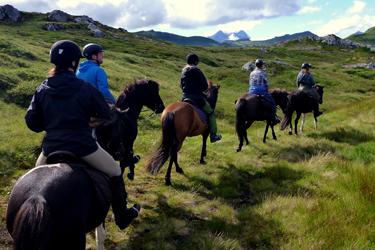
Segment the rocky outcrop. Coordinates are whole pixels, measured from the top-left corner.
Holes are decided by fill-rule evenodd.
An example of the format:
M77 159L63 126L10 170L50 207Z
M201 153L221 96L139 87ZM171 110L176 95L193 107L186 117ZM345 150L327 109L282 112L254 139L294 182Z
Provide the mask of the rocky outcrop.
M263 53L268 53L268 51L266 49L262 48L259 50Z
M91 18L85 15L83 16L79 16L74 18L73 20L78 23L94 24L94 20Z
M246 63L245 65L243 65L242 69L244 69L248 71L252 71L254 70L256 66L255 67L255 62L250 62Z
M345 40L338 37L332 34L327 36L326 36L322 38L322 42L326 43L331 46L347 46L353 49L356 48L365 47L365 45L358 43L353 42L349 40Z
M60 10L53 10L48 16L48 18L52 19L58 22L65 22L69 21L69 20L71 17L72 16Z
M367 65L367 68L371 69L375 69L375 64L373 63L369 63L371 64Z
M93 36L98 38L102 38L104 37L104 33L94 24L90 24L87 28L93 31L93 33L94 31Z
M57 31L65 29L65 26L62 24L57 24L49 22L47 24L47 30L50 31Z
M0 6L0 20L4 20L9 19L15 22L18 22L21 18L21 14L17 9L10 5L3 5L5 6Z
M127 30L123 28L119 28L119 30L125 33L129 33L128 32Z

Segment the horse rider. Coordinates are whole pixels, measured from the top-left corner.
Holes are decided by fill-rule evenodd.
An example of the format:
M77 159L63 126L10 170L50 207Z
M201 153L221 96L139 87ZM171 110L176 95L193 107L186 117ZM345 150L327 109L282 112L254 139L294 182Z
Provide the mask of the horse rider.
M81 63L77 73L77 77L93 84L103 95L107 102L113 104L115 103L115 99L109 90L109 86L108 84L106 72L100 66L103 62L104 54L103 56L104 49L99 45L94 43L90 43L85 45L83 49L83 54L87 60Z
M309 72L309 70L312 66L308 63L303 63L301 67L301 70L297 77L297 85L298 89L303 91L313 98L317 102L315 103L314 104L315 108L314 109L314 115L315 117L319 116L323 114L323 111L319 111L319 103L321 99L320 95L318 93L314 87L316 83L315 83L313 75Z
M187 64L182 71L181 75L180 86L182 90L182 97L181 102L185 99L191 99L197 104L198 108L201 108L208 116L208 120L210 135L210 139L211 143L221 140L222 136L217 133L217 125L215 115L213 110L210 105L207 101L203 92L207 90L208 86L206 78L200 69L197 67L199 60L198 56L195 54L189 54L186 59Z
M272 96L268 91L269 91L269 83L266 72L263 69L264 63L262 59L256 59L255 64L256 68L251 72L249 81L249 85L250 85L248 94L251 94L260 95L264 96L268 103L267 107L271 113L273 119L272 122L274 126L282 121L276 117L276 104Z
M79 63L80 58L83 58L79 46L74 42L67 40L61 40L52 45L50 52L50 60L55 66L50 72L50 76L38 87L37 87L26 114L25 119L27 126L34 132L39 132L46 131L42 144L42 151L36 163L36 166L46 165L47 156L53 152L62 150L71 152L93 167L103 172L108 175L112 185L113 193L112 207L115 215L115 220L120 229L128 227L133 219L137 217L140 209L140 205L136 204L131 208L127 209L127 195L120 167L114 159L104 150L100 147L92 136L91 128L89 124L91 117L95 117L108 118L110 114L110 109L101 92L90 83L76 77L76 73Z

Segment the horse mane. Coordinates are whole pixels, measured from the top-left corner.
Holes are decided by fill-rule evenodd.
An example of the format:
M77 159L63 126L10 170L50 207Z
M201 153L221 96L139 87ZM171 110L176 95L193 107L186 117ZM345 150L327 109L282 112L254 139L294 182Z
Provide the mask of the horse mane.
M276 89L271 89L270 88L269 93L272 94L274 93L278 95L282 93L287 93L288 95L288 93L286 89L274 88Z
M122 96L135 90L137 87L146 85L153 86L157 87L158 89L160 86L160 84L155 81L154 81L150 79L142 78L140 78L137 80L134 79L134 83L126 83L125 86L124 90L121 92L119 96Z
M104 118L92 117L90 121L90 127L95 128L105 126L112 124L115 124L118 120L119 119L118 112L122 112L120 110L113 105L110 105L110 114L109 118Z

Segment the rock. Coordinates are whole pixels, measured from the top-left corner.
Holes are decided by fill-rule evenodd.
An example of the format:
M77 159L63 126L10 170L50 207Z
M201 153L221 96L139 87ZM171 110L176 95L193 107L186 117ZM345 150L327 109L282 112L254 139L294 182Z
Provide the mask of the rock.
M8 18L13 21L16 22L17 22L20 20L21 16L21 14L17 9L10 5L3 5L5 6L0 6L0 20L4 20Z
M79 16L74 18L74 21L78 23L83 23L90 24L92 23L93 25L94 21L92 18L91 18L85 15L83 16Z
M53 10L48 16L48 18L52 19L58 22L65 22L70 21L68 20L72 17L70 15L62 11L58 10Z
M296 40L301 42L302 41L306 41L310 40L314 41L314 40L316 41L320 39L318 36L306 35L305 36L301 36L296 39Z
M264 53L268 53L268 51L266 49L262 48L259 50Z
M87 28L93 31L94 32L93 35L95 37L102 38L104 37L104 33L94 24L91 23Z
M127 30L123 28L119 28L119 30L125 33L129 33L128 32Z
M354 68L359 67L363 68L367 67L367 63L356 63L358 64L345 65L342 67L347 68Z
M111 36L117 39L119 38L115 35L116 34L111 33L110 34Z
M246 69L248 71L252 71L254 70L256 66L255 67L255 62L250 62L246 63L245 65L243 65L242 69Z
M326 43L331 46L347 46L353 49L356 48L365 47L365 46L359 43L356 43L349 40L344 40L332 34L324 37L323 36L322 42Z
M368 64L367 68L371 69L375 69L375 64L373 63L369 63L371 64Z
M65 26L61 24L56 24L49 22L46 24L48 25L47 28L48 31L57 31L65 29Z

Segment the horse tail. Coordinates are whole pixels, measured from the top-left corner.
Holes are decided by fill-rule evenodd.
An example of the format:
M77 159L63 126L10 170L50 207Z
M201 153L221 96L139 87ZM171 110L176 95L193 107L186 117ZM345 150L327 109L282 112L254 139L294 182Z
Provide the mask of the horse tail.
M49 237L51 230L52 223L51 222L51 218L48 206L46 201L41 195L37 195L29 198L21 207L17 214L14 222L12 236L14 240L14 250L21 250L25 249L32 250L46 249L49 248Z
M176 140L176 131L174 123L174 114L171 112L167 112L164 116L162 120L162 141L160 145L152 157L148 161L146 168L149 173L156 175L168 159L171 154L172 147L176 146L175 145Z
M292 113L293 115L294 110L292 106L292 102L293 96L289 99L288 99L286 107L284 111L284 116L281 125L281 130L285 130L286 126L288 125L292 118Z
M245 118L246 104L246 100L244 99L240 99L236 104L236 121L235 125L236 129L236 132L240 141L243 136L243 131L245 128L246 119Z

